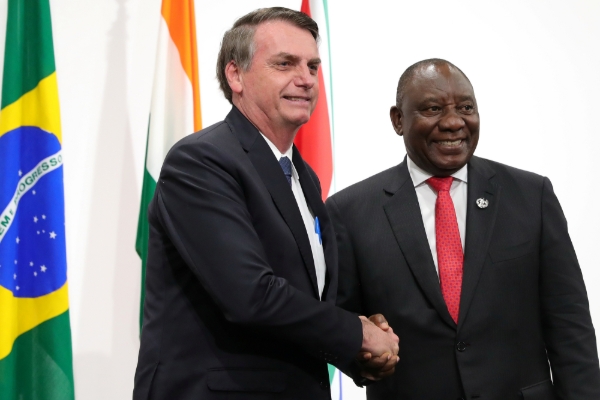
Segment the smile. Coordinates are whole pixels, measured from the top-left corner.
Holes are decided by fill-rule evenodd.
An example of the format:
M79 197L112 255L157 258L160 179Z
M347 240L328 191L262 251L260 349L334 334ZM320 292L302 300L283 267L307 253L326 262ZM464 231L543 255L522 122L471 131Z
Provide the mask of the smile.
M462 139L456 139L458 140L453 140L437 141L435 142L439 145L447 147L457 147L461 145L463 141Z
M307 102L311 99L304 97L298 97L288 96L284 96L284 99L295 102Z

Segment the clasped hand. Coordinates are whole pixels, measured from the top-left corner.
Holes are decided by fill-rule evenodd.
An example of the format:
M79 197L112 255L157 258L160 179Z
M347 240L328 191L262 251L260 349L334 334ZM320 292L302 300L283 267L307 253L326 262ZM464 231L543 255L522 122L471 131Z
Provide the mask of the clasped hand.
M393 374L395 370L395 367L399 360L399 338L381 314L375 314L367 319L365 316L359 316L362 322L363 332L363 339L361 351L358 355L357 359L361 365L361 375L365 378L372 380L379 380Z

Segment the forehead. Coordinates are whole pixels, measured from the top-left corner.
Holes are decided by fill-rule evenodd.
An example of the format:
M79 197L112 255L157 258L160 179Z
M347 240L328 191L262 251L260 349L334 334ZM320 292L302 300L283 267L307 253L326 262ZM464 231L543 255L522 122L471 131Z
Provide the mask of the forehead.
M430 65L422 67L415 71L412 77L408 82L405 93L405 99L412 101L418 101L423 98L439 97L441 98L470 97L475 101L475 96L472 86L465 76L460 71L453 67L444 64L440 66L434 65Z
M257 26L254 36L254 43L256 47L256 53L263 52L276 54L282 52L293 54L300 56L305 56L308 58L318 57L318 48L315 40L310 32L285 21L279 21L275 20L262 23Z

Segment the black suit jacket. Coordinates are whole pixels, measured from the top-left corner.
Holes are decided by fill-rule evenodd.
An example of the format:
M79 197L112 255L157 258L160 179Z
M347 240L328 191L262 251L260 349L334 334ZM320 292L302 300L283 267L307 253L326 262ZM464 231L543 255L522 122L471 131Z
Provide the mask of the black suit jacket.
M595 335L590 316L586 291L562 210L547 178L473 156L468 165L468 196L463 283L458 326L452 321L442 296L438 278L423 224L416 193L405 162L337 193L326 202L338 237L340 272L338 304L349 310L363 314L383 313L400 338L400 362L391 378L370 385L367 389L368 399L397 399L432 400L466 398L484 400L537 399L600 400L600 376ZM481 197L490 201L487 208L478 208L475 201ZM552 383L548 360L552 370Z
M174 146L166 157L149 211L150 230L143 329L133 399L330 399L327 362L345 368L361 349L362 326L356 315L334 306L338 276L336 243L331 223L321 199L317 177L304 162L294 147L293 159L307 202L321 223L324 250L327 267L326 283L321 302L318 297L316 275L309 240L295 198L276 158L257 129L234 107L225 120L183 139Z

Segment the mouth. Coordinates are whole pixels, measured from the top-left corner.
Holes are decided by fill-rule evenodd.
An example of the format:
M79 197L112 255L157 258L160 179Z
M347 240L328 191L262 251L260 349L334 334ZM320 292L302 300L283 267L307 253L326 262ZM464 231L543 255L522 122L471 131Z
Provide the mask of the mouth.
M302 104L304 103L308 103L310 102L310 98L309 97L299 96L283 96L283 98L289 101Z
M453 148L460 147L463 143L466 140L462 139L458 139L454 140L443 140L433 142L440 146L448 148Z

